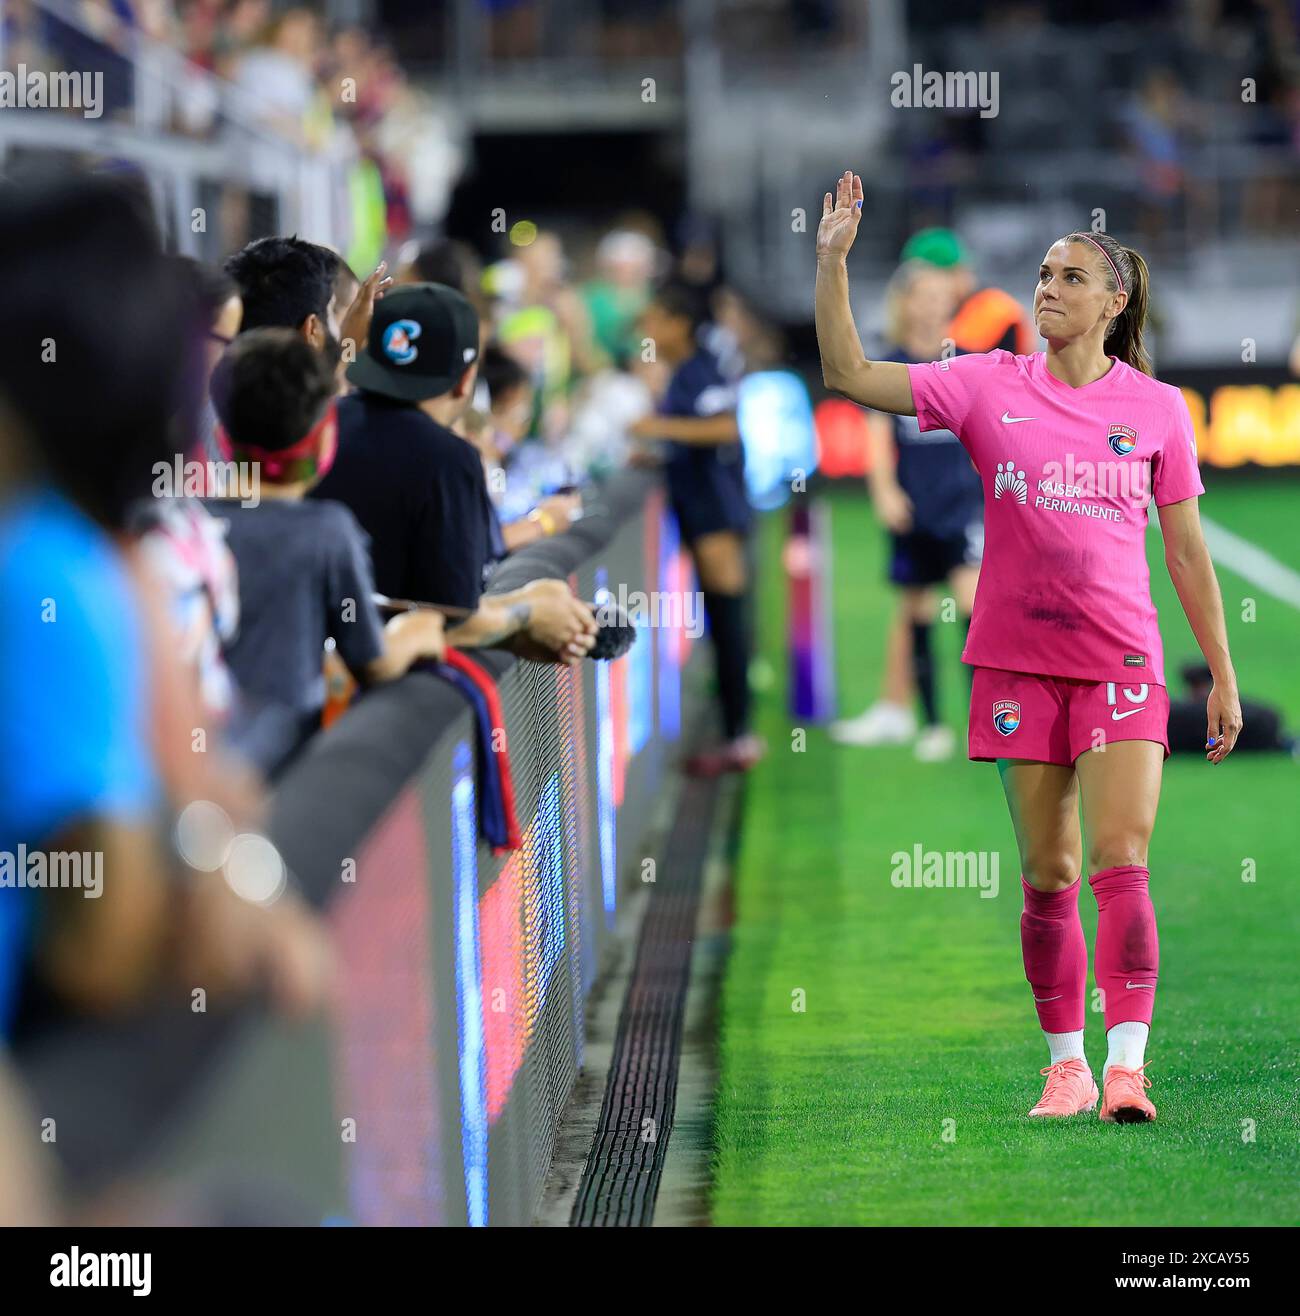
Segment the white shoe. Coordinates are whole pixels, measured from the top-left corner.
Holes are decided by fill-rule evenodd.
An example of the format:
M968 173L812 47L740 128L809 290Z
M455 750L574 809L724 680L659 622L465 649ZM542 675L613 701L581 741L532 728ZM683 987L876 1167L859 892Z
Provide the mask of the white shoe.
M936 762L946 760L953 756L955 748L955 737L953 731L947 725L937 724L925 727L917 739L914 749L914 755L917 760L923 762Z
M912 711L905 706L881 701L873 705L857 718L835 721L829 728L830 737L838 743L864 746L903 744L910 742L916 736L916 719Z

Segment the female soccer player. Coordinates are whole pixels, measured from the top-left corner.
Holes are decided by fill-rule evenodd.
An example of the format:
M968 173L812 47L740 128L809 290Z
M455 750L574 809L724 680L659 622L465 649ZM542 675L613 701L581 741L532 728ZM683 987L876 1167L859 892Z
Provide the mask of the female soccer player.
M1071 233L1050 246L1039 270L1033 315L1048 350L1024 357L1000 350L920 365L865 361L850 311L845 258L861 221L861 177L846 172L825 199L817 240L816 324L825 384L864 406L918 418L922 431L950 428L968 450L985 486L985 553L964 660L974 666L968 756L999 765L1023 868L1022 946L1026 973L1051 1055L1043 1095L1030 1115L1070 1115L1093 1109L1099 1095L1083 1050L1086 949L1077 909L1084 855L1077 806L1081 796L1090 883L1099 911L1093 975L1103 994L1108 1047L1100 1114L1108 1122L1143 1122L1156 1118L1143 1069L1160 958L1146 862L1167 745L1168 698L1144 546L1149 501L1158 507L1168 571L1215 682L1207 700L1207 761L1217 765L1231 752L1243 724L1219 588L1201 532L1197 498L1202 494L1188 409L1177 390L1154 380L1142 341L1149 277L1143 258L1105 234Z

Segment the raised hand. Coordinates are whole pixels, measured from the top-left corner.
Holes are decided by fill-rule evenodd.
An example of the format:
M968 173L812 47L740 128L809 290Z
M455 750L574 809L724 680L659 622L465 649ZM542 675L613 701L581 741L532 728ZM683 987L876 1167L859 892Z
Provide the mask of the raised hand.
M863 191L861 177L847 170L838 180L835 197L828 191L824 196L822 216L817 233L816 248L818 255L846 255L853 243L861 218Z
M352 344L352 359L363 352L366 346L375 303L390 289L393 283L392 277L387 275L387 262L382 261L372 274L361 283L352 303L344 315L340 327L340 342L346 345L350 340Z

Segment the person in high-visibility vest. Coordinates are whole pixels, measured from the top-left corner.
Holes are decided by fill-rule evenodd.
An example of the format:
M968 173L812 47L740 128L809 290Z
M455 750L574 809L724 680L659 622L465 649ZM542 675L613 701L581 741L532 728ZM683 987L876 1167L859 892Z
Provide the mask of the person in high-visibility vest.
M1024 307L1009 293L997 287L978 287L966 247L951 229L929 228L917 232L906 242L900 255L900 264L916 260L950 271L958 306L946 333L959 352L985 352L1000 348L1019 354L1030 354L1038 347L1038 336Z

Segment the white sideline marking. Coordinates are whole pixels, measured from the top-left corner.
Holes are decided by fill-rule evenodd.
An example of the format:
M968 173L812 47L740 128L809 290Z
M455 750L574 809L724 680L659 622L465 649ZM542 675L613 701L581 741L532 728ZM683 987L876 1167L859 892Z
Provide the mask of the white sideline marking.
M1213 558L1237 574L1276 598L1300 610L1300 574L1279 561L1260 547L1206 518L1202 518L1204 537Z

